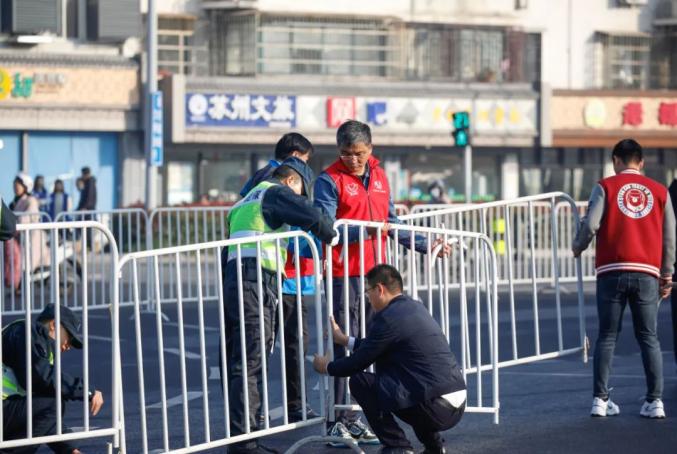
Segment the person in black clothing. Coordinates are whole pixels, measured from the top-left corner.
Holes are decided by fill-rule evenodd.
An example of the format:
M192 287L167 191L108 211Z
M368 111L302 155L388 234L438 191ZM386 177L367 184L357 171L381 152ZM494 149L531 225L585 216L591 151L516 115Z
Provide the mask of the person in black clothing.
M81 170L81 178L83 183L83 187L80 194L80 199L77 208L78 211L91 211L96 210L97 200L96 178L92 175L89 167L83 167ZM85 217L85 219L89 219L89 217Z
M460 420L465 410L466 386L461 370L440 327L422 304L403 294L403 284L401 276L393 266L381 264L374 267L367 274L367 295L374 314L365 338L361 339L346 336L332 318L333 343L352 348L354 354L330 362L328 356L314 356L313 366L317 372L337 377L350 377L349 384L351 393L361 407L371 427L383 445L381 453L413 453L412 446L395 420L394 416L411 425L417 437L425 446L425 453L445 453L444 442L439 433L455 426ZM375 363L375 374L362 372Z
M276 168L286 159L290 157L295 157L307 163L313 153L314 149L310 141L305 137L298 133L287 133L282 136L277 143L275 148L274 159L269 161L267 165L256 171L252 177L246 182L240 192L240 196L244 197L256 186L261 182L269 179Z
M54 363L54 355L56 344L55 306L49 303L38 317L31 328L32 412L32 436L38 437L56 434L56 373ZM25 320L17 320L4 328L2 332L3 404L3 432L5 440L17 439L26 437L27 407L26 390L26 331ZM68 375L61 371L61 389L63 401L89 399L91 415L96 416L103 405L103 397L101 392L96 390L88 391L84 389L82 379ZM80 322L75 314L63 305L60 309L60 349L63 353L73 348L82 349L80 329ZM77 454L81 452L69 441L48 444L54 453ZM0 451L4 453L34 453L40 447L39 445ZM66 410L62 400L62 411Z
M224 298L226 322L227 371L228 375L231 436L247 433L247 424L252 431L265 428L265 419L261 420L254 416L261 414L262 356L271 350L273 339L273 329L278 293L277 266L283 267L286 260L286 241L280 241L280 248L273 242L262 242L258 252L255 243L243 243L240 248L242 288L238 288L237 247L224 248L222 258L224 273ZM330 242L335 234L331 220L311 205L307 198L308 190L312 180L312 171L303 161L295 157L285 159L268 180L260 183L231 209L228 219L230 239L245 238L270 233L286 231L291 227L298 227L315 235L322 241ZM229 445L229 453L248 453L271 452L254 440ZM260 254L264 333L263 340L260 333L260 325L257 254ZM245 417L244 388L246 382L248 393L248 423ZM242 318L244 323L246 345L241 345L240 338ZM246 351L247 373L243 374L242 349ZM239 303L242 298L242 317Z
M671 311L673 334L673 347L676 364L677 362L677 292L672 291L671 296ZM673 207L673 211L677 214L677 178L675 178L668 188ZM677 273L673 277L673 282L677 282Z

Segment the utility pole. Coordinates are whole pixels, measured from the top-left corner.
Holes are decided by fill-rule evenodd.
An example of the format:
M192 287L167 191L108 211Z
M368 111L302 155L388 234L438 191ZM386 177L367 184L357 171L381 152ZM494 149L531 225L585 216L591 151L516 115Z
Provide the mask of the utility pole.
M146 89L144 94L145 106L145 129L144 146L146 167L145 205L147 210L151 210L156 207L157 183L157 171L155 167L162 164L162 156L157 156L158 151L162 155L162 146L161 142L159 150L153 139L158 136L154 132L154 125L158 128L157 122L153 119L157 106L156 93L158 89L157 76L157 21L156 0L148 0L148 7L146 19L147 32L146 37ZM160 142L162 138L162 124L160 120L159 126ZM160 98L160 108L162 103Z

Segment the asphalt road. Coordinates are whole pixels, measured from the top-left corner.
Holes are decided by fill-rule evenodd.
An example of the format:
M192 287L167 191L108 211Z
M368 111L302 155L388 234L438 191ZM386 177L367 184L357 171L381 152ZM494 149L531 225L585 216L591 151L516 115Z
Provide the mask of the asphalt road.
M569 453L632 452L677 453L677 411L677 370L673 353L669 301L660 305L659 334L664 353L665 403L668 418L661 421L647 420L638 416L645 389L644 375L638 348L632 332L630 316L626 311L611 378L612 398L621 406L621 415L611 418L590 418L592 362L584 363L580 354L500 369L500 422L497 426L489 414L467 413L458 426L444 434L449 452L474 453L512 452L523 453ZM176 305L162 307L169 320L163 323L164 354L168 407L168 437L171 448L183 447L185 442L178 321ZM121 344L127 450L131 453L141 452L141 434L137 360L132 310L124 307L121 311ZM188 399L188 426L192 444L205 441L198 312L196 304L186 304L183 311ZM163 444L160 380L155 316L148 314L141 318L148 442L150 451L161 449ZM212 440L223 438L225 431L224 408L218 370L218 313L214 303L208 303L205 309L209 427ZM110 396L110 327L105 312L91 312L90 347L91 382ZM533 332L533 307L529 289L521 289L516 295L516 344L520 357L533 354L535 347ZM543 353L557 348L558 333L553 291L545 287L539 294L540 346ZM269 402L273 427L281 423L282 390L279 349L270 357ZM574 347L579 341L575 293L562 294L562 336L565 347ZM512 357L512 343L509 299L503 293L499 300L499 348L501 361ZM303 437L320 434L321 427L317 426L264 437L263 443L283 451ZM596 337L596 317L593 285L586 285L585 306L587 333L593 343ZM450 310L452 317L452 348L460 358L458 299L452 294ZM311 406L319 411L319 381L308 362L306 372ZM81 427L83 423L81 404L69 404L65 420L70 426ZM104 440L82 442L83 453L104 453L106 448ZM111 422L110 405L106 405L100 416L90 419L91 426L104 427ZM300 449L302 453L346 452L317 443ZM470 300L471 360L475 361L474 301ZM491 402L490 375L486 372L483 376L483 400L485 405ZM78 373L81 357L70 353L64 367ZM477 380L470 376L470 405L477 405ZM482 356L488 359L487 324L482 322ZM415 447L421 448L410 429L406 429ZM316 351L313 334L309 355ZM366 452L377 452L378 447L367 447ZM225 447L206 452L225 452ZM315 315L310 311L311 328ZM480 316L486 318L486 310Z

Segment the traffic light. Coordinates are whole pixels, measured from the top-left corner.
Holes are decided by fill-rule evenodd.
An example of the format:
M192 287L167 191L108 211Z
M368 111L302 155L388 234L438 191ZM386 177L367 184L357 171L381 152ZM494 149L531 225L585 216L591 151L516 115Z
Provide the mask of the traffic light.
M454 129L452 133L456 146L463 147L470 144L470 122L469 113L466 111L462 111L460 112L455 112L453 115L453 125Z

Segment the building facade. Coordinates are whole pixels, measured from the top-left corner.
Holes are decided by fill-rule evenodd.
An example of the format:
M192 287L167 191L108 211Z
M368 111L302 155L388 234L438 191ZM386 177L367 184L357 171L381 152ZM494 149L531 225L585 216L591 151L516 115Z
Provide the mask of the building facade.
M668 184L675 175L675 148L668 139L676 127L670 119L677 80L677 0L389 0L325 2L310 0L161 0L161 72L168 77L162 85L171 102L166 103L168 163L162 171L165 202L194 201L202 194L233 201L242 182L271 156L274 141L285 131L297 130L309 136L320 151L312 164L318 171L334 158L333 133L339 118L354 117L373 125L376 155L384 161L398 200L425 200L429 182L442 179L451 199L458 199L463 189L462 151L452 141L450 115L461 108L470 111L474 150L473 177L474 199L508 198L559 189L585 199L593 183L609 172L609 149L620 138L635 137L646 147L647 173Z
M78 198L75 182L82 166L89 166L98 181L98 209L111 209L137 201L143 191L121 184L123 180L143 171L141 144L139 57L140 10L136 1L123 0L75 1L28 0L14 1L3 0L0 4L0 21L2 25L0 37L0 165L4 169L0 178L0 192L6 200L12 200L12 179L20 170L33 176L44 175L47 189L51 192L55 179L61 179L77 205Z
M420 2L400 1L348 2L272 1L243 1L163 2L159 20L183 17L194 25L191 44L195 56L207 45L209 60L208 68L168 61L165 67L184 68L163 79L166 126L166 163L162 177L167 204L189 202L204 194L228 201L234 200L242 184L256 167L270 159L275 142L284 133L294 129L308 136L318 151L311 164L318 172L336 158L335 131L340 122L351 117L368 123L373 127L375 155L385 163L397 200L426 200L429 183L442 179L452 200L463 197L462 151L451 138L451 116L455 111L469 110L473 126L473 182L476 200L518 196L519 190L517 163L521 150L540 146L542 113L541 80L541 32L518 25L519 10L513 1L492 2L499 12L488 22L472 2L459 2L459 8L449 8L449 2Z

